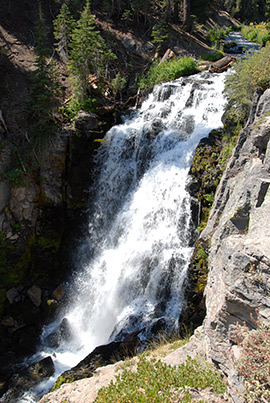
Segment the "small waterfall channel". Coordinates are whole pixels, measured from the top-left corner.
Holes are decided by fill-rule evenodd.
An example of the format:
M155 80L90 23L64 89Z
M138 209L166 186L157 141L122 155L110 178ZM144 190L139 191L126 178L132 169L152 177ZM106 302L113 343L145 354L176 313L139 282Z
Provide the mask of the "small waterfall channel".
M190 196L187 191L188 174L195 149L201 139L209 134L212 129L222 126L221 119L226 101L223 95L225 73L215 74L204 72L196 75L157 85L142 107L120 125L114 127L107 133L96 157L99 174L95 182L96 199L92 202L89 220L89 236L80 252L79 270L74 280L72 302L57 321L44 329L42 351L35 357L36 361L49 355L53 356L56 369L56 375L25 395L19 402L34 402L51 387L60 373L76 364L96 347L135 330L144 329L140 337L148 337L153 326L158 322L169 328L177 328L178 320L182 308L183 286L193 248L191 237L191 215ZM63 341L57 349L46 346L46 340L59 326L63 318L67 318L72 334L71 340Z

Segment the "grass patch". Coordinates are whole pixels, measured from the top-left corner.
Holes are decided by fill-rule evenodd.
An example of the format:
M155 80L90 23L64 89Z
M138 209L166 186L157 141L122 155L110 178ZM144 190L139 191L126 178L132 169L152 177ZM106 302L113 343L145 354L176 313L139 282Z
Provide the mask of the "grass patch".
M155 339L151 340L146 349L142 354L146 356L156 357L157 356L163 357L181 347L187 344L191 336L191 332L190 332L185 328L184 337L181 337L178 333L174 333L170 336L163 332L159 333Z
M170 81L174 80L182 76L185 76L193 74L197 72L197 65L196 61L192 58L177 58L167 61L160 63L160 60L155 61L145 75L142 76L139 81L139 88L144 89L151 88L156 84L161 82Z
M227 388L220 374L209 364L198 359L194 360L188 359L186 363L182 364L177 367L173 367L152 359L150 360L142 355L139 359L136 372L125 369L122 374L116 377L116 382L112 382L106 387L101 388L95 401L98 403L111 402L128 403L126 402L141 403L152 402L161 403L178 402L180 397L182 402L191 402L192 398L190 392L185 387L205 389L211 387L214 393L224 393Z

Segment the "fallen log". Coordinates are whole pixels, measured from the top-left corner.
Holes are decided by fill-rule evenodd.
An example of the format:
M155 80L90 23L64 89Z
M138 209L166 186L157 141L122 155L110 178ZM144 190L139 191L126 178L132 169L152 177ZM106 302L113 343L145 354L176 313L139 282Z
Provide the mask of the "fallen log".
M232 65L235 60L235 58L231 56L225 56L225 57L210 65L209 71L212 73L220 73L228 69Z

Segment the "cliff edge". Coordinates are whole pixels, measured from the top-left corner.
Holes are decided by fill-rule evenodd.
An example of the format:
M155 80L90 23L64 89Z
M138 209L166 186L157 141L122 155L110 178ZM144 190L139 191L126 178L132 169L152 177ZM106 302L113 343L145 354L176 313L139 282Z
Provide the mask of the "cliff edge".
M268 89L260 96L256 94L250 116L247 124L240 134L237 145L223 175L216 192L214 202L207 226L201 234L200 240L209 251L208 261L209 271L207 285L204 293L206 308L206 316L202 325L195 332L188 345L182 351L174 352L170 359L176 365L181 357L189 355L193 356L200 352L204 353L207 359L215 363L227 377L231 395L234 402L242 402L241 394L244 390L243 380L236 370L235 365L241 354L241 348L236 342L239 325L246 324L249 329L254 329L258 318L268 326L270 322L270 302L269 291L270 269L270 218L269 214L270 202L270 193L269 189L270 179L270 90Z

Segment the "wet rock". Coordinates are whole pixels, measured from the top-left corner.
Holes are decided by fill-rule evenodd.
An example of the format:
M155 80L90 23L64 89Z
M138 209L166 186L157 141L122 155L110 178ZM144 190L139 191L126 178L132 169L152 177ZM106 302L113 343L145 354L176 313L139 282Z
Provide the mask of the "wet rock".
M195 121L193 116L191 114L190 116L186 116L185 118L184 127L184 131L188 134L190 135L194 130L195 126Z
M22 397L23 393L25 392L45 379L53 375L55 370L54 364L52 358L49 356L31 365L27 368L22 370L11 377L9 381L5 382L5 389L8 390L2 398L1 401L5 401L5 403L13 403Z
M96 368L110 364L116 361L122 360L126 357L131 357L135 355L137 351L137 347L139 342L138 334L140 331L127 335L123 341L116 342L112 342L108 344L99 346L97 347L87 356L74 367L70 370L66 371L60 376L56 382L54 389L60 387L61 383L71 382L75 381L79 379L87 378L92 376Z
M146 129L145 134L148 139L154 139L164 128L164 126L162 120L158 118L154 119L153 119L149 125L147 125Z
M47 378L53 375L55 371L54 363L53 362L52 358L49 356L45 358L30 366L27 370L27 374L29 374L29 377L35 381L39 382L44 379L42 378Z
M51 347L58 347L61 343L62 342L68 342L72 339L73 335L73 332L69 322L67 318L64 318L61 322L59 328L54 332L47 337L45 341L45 344Z
M38 307L41 305L41 298L42 292L39 286L33 285L32 287L28 289L27 294L30 299L35 306Z
M151 335L156 336L161 333L165 331L166 327L166 320L162 318L155 322L151 328Z

